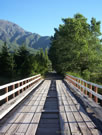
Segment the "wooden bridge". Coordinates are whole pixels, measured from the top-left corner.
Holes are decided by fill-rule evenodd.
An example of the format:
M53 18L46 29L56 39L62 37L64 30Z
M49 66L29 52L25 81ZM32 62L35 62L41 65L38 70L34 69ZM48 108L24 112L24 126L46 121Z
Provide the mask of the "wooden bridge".
M102 86L88 82L79 78L74 77L66 74L66 78L63 80L58 77L53 76L48 78L44 79L39 75L38 75L18 81L1 86L0 87L0 135L102 135L102 106L101 108L102 95L98 93L98 89L102 89Z

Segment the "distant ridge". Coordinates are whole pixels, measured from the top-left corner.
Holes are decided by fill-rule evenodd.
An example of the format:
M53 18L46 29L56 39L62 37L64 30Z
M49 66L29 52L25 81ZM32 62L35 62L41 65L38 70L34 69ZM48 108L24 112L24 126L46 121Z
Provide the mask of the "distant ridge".
M7 42L8 45L11 51L13 51L15 49L19 46L23 44L25 44L27 47L37 49L37 50L41 48L46 49L44 48L49 48L50 46L50 37L48 36L40 36L39 34L33 33L26 31L22 28L16 24L8 21L2 20L0 20L0 47L2 46L3 42Z

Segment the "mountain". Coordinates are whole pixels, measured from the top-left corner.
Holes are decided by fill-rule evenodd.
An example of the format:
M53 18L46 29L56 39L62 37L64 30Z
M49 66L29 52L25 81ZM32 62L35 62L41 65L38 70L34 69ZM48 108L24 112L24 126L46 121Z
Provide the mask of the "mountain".
M41 48L46 49L44 48L49 48L50 46L50 37L48 36L40 36L39 34L33 33L26 31L22 28L16 24L8 21L0 20L0 49L4 42L7 42L8 45L11 51L12 51L17 48L21 45L24 44L31 50L32 47L34 49L37 50Z

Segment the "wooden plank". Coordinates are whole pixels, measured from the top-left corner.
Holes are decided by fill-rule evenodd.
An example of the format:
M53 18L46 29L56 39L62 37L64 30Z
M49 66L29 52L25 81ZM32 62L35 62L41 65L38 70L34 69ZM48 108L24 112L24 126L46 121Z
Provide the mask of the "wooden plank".
M34 113L32 113L30 112L31 113L26 115L26 116L23 122L24 122L24 124L22 123L17 131L17 133L20 133L21 132L22 133L22 129L24 129L23 132L26 133L27 130L28 129L28 127L31 124L31 121L32 121L33 117L35 117L36 114L37 113L37 110L38 110L39 113L39 110L38 110L39 108L41 109L41 108L43 108L43 106L41 107L41 106L39 106L39 105L41 101L36 101L34 105L37 105L34 107L32 108L32 106L31 107L32 109L35 109L33 110L34 111ZM44 92L44 90L45 88L44 87L42 91ZM42 97L40 97L40 100L41 100ZM26 125L25 125L25 122L26 122ZM37 98L39 98L38 96ZM38 102L37 104L36 102ZM42 101L45 102L45 101ZM38 109L36 110L36 109ZM38 93L39 94L39 93ZM42 95L43 96L43 95ZM28 115L28 116L27 116Z
M71 104L73 103L73 104L77 104L77 106L71 106L72 110L76 111L74 112L75 115L78 115L74 117L79 117L77 119L80 118L79 120L81 120L82 121L82 119L83 119L84 122L87 126L91 133L91 134L94 134L94 135L96 134L99 135L100 133L97 129L95 129L95 126L94 124L91 120L87 115L81 105L79 105L75 98L72 96L72 93L69 90L68 93L66 93L67 95L67 97L70 96L70 98L73 100L70 100L70 101L68 100ZM67 91L64 91L67 92ZM85 131L85 130L82 130ZM75 113L75 112L77 112ZM83 118L81 119L81 118ZM78 112L78 113L77 113ZM80 115L80 116L79 116ZM88 131L89 132L89 131ZM85 133L84 134L85 134Z
M61 86L59 87L60 91L62 91L63 93L62 101L64 105L66 116L68 120L70 126L71 132L72 135L81 135L81 133L78 127L78 125L71 110L69 107L68 101L67 103L66 100L66 96L63 91L62 90L62 89ZM61 85L61 82L60 83L59 85Z
M56 86L58 94L59 96L60 94L60 98L58 95L59 105L59 115L60 121L61 131L58 133L61 133L63 135L71 135L71 133L68 120L67 119L65 111L63 104L63 102L61 96L60 89L58 83L60 81L56 81Z
M80 127L81 132L86 135L87 134L91 134L91 133L87 126L80 115L80 114L76 108L74 102L73 104L72 100L68 100L69 106L70 107L73 114L77 122L79 127ZM66 95L65 91L66 93L66 90L62 87L61 89L63 90ZM67 94L67 96L66 99L68 96ZM63 85L62 84L62 86L63 86ZM69 99L69 98L68 97L68 99Z
M81 135L81 133L79 129L79 127L75 118L72 111L71 112L71 108L69 106L65 106L66 113L68 120L71 130L71 133L74 135L74 134L77 135Z
M101 134L100 131L98 131L98 129L96 128L95 124L92 122L92 120L88 117L87 113L85 111L81 105L79 105L79 103L77 102L77 100L72 96L72 93L70 93L70 90L69 93L66 93L69 94L70 98L72 99L73 102L74 102L74 104L77 104L76 107L79 111L80 114L88 127L90 129L93 135L98 135ZM80 106L80 107L79 107Z
M37 130L38 126L41 116L44 104L46 100L47 94L50 86L50 82L49 81L47 88L46 87L44 92L41 93L43 94L40 101L39 105L37 109L34 116L33 117L33 118L27 130L26 135L35 135L35 134ZM43 105L40 105L41 104L43 103ZM43 99L43 100L42 101L42 99Z

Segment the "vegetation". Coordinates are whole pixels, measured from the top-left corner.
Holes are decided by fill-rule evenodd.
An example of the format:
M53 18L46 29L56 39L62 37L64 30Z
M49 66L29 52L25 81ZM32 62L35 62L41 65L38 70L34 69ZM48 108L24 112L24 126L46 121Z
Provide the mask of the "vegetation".
M55 29L55 33L53 37L51 38L52 42L51 43L51 47L49 51L49 57L52 62L52 65L55 70L59 73L64 74L67 72L74 74L79 77L79 76L87 80L91 81L98 82L102 83L102 46L100 38L101 33L100 30L100 24L99 20L98 23L95 18L92 18L90 24L87 22L87 18L80 14L76 14L73 18L70 18L62 19L64 23L65 24L59 25L59 29Z
M14 53L10 53L8 48L5 42L3 46L2 45L2 50L0 54L0 84L2 84L6 82L6 83L12 80L14 80L14 81L19 78L19 79L33 75L37 74L39 73L43 75L48 71L49 63L50 63L48 57L47 51L46 49L44 53L42 48L37 54L33 54L29 52L30 51L26 48L27 47L23 45L18 48L20 49L15 50L15 52ZM5 79L5 82L1 82L2 78L1 80L2 77L4 81Z

